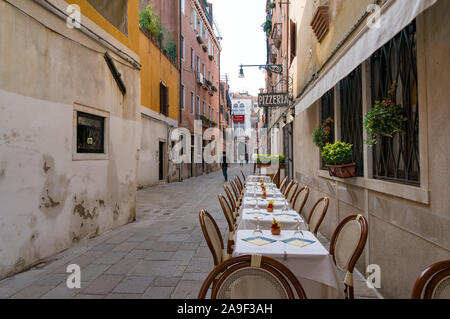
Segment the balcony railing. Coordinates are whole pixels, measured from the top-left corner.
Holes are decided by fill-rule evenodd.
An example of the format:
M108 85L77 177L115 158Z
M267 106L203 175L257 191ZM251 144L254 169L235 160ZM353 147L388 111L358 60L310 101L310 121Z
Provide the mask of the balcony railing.
M272 36L271 35L274 44L277 49L279 49L281 45L282 41L282 24L280 23L275 23L273 27Z

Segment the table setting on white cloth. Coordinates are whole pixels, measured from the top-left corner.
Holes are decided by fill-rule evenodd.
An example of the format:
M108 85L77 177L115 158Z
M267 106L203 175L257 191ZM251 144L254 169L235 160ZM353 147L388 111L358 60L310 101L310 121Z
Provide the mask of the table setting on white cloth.
M298 232L290 230L282 230L280 235L272 235L269 229L258 232L254 230L240 229L236 232L235 247L232 257L257 254L273 258L281 262L290 269L299 280L303 287L309 299L328 299L343 298L343 285L339 277L336 269L328 252L313 234L307 231Z
M233 257L237 256L258 254L276 259L284 264L296 275L303 287L309 299L326 299L343 298L343 284L337 274L337 270L329 253L312 233L306 230L304 219L296 211L291 209L289 203L279 189L266 185L266 199L262 199L262 189L259 183L261 176L255 176L255 184L247 184L237 223L237 230L235 234L235 245ZM270 229L274 218L281 224L281 235L272 235ZM273 200L273 212L268 212L267 205Z

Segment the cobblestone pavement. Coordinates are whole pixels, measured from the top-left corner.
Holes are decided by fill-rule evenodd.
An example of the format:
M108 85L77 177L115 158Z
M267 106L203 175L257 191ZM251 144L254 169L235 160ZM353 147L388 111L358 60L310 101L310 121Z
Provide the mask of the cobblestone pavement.
M223 191L224 179L220 170L211 174L189 179L179 183L160 185L139 191L137 198L137 221L81 243L50 258L30 270L0 281L0 299L9 298L55 298L59 299L74 298L78 299L89 298L156 298L163 299L170 298L185 299L196 298L202 283L213 267L213 261L199 225L198 210L205 209L215 218L224 236L228 236L226 223L216 196ZM69 264L78 264L81 268L81 289L68 289L66 283L68 276L66 269ZM377 293L367 288L360 273L355 276L355 293L360 298L377 298ZM229 169L229 178L239 173L240 166ZM251 173L253 165L244 166L245 173ZM326 246L326 239L321 239Z

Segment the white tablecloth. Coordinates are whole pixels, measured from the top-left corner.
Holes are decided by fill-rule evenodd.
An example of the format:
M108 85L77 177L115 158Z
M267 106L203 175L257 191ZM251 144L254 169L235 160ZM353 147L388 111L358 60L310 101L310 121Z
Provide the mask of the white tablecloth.
M251 175L246 178L249 182L259 182L261 178L263 179L264 183L269 182L271 182L271 178L268 176L263 176Z
M269 238L277 240L276 242L262 246L258 246L247 242L241 239L255 237L253 230L238 230L236 234L235 245L235 249L233 253L233 257L245 255L259 254L276 259L285 265L296 275L303 287L308 298L311 299L335 299L344 297L343 291L344 287L338 276L336 268L328 252L312 233L304 231L304 238L316 241L312 244L301 248L279 241L293 237L294 231L282 230L281 236L274 236L267 230L263 231L263 236Z
M268 213L266 209L257 210L253 208L243 208L237 221L238 229L241 230L245 229L250 230L255 230L257 223L256 217L260 218L259 224L261 230L270 230L270 228L274 218L281 223L281 230L297 230L297 219L301 220L300 221L300 230L306 230L303 218L297 214L297 212L293 210L289 210L285 212L279 211L277 210L272 213Z

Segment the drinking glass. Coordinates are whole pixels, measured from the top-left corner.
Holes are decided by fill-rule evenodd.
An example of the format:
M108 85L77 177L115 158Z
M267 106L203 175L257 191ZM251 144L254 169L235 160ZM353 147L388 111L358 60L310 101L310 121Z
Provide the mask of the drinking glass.
M256 223L256 227L253 233L253 235L259 234L262 235L263 233L261 229L260 228L260 218L258 215L256 218L255 216Z
M297 226L296 231L294 233L294 237L297 237L302 238L303 236L303 231L301 229L301 224L302 222L300 218L296 218Z

